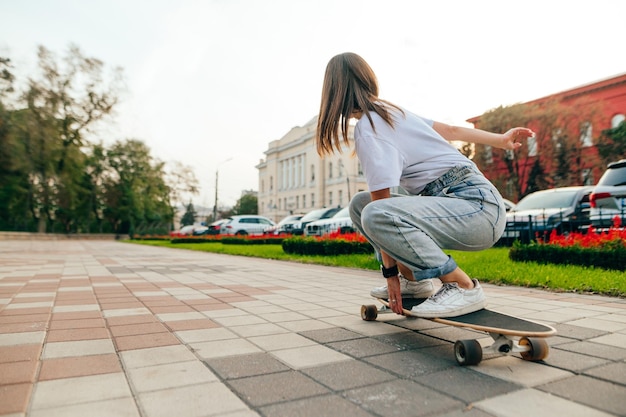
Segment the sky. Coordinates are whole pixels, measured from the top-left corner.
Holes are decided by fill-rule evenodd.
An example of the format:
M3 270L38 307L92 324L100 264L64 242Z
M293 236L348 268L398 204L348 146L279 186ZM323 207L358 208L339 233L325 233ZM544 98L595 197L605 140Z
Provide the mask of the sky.
M528 101L626 72L623 24L626 2L619 0L522 1L482 0L35 0L0 0L0 56L11 59L17 79L36 76L36 49L41 44L61 58L72 44L78 46L84 55L102 60L107 71L121 66L126 84L115 113L97 139L106 143L133 138L141 140L150 148L152 156L172 166L175 161L191 167L200 183L200 194L189 197L195 206L213 207L215 200L215 177L219 171L218 204L233 206L244 190L258 190L258 164L271 142L284 136L292 127L304 125L318 113L324 70L330 57L348 51L360 54L376 72L382 97L423 116L451 124L466 125L465 120L497 107Z

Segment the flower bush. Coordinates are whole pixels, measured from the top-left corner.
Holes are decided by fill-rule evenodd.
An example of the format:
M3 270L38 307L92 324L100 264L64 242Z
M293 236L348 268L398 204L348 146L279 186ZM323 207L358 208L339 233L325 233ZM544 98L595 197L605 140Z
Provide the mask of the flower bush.
M592 227L585 233L575 232L565 235L558 235L554 230L546 241L539 240L535 243L525 244L515 243L509 253L509 258L514 261L532 261L536 262L600 267L605 269L626 270L626 229L621 226L621 219L616 217L611 228L605 232L596 230Z
M368 254L374 252L370 243L360 234L355 232L351 233L343 233L338 231L319 237L310 237L298 236L285 239L282 243L282 247L285 253L303 255L319 255L328 256L346 254Z

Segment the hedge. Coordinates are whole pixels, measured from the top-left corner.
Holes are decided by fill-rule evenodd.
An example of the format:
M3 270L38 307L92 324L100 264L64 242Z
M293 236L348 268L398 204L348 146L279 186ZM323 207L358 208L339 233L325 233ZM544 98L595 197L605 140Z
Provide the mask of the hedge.
M517 243L509 250L509 259L520 262L529 261L545 264L550 263L568 265L589 266L613 270L626 271L626 247L622 244L616 244L609 247L590 247L572 246L564 247L556 245L540 244L533 243L529 244L521 244Z
M299 237L285 238L282 243L283 252L290 254L305 255L323 255L327 256L349 254L370 254L374 252L370 243L366 241L350 240L338 238L332 239L320 239L312 237Z

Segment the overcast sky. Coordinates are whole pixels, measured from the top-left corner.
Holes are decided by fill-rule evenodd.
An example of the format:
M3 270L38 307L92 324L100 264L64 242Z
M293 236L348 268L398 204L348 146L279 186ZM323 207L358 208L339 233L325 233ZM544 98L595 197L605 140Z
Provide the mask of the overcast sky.
M154 157L167 162L179 161L192 167L202 186L201 193L193 198L194 205L214 206L215 172L219 169L219 201L232 206L244 189L258 189L258 173L255 168L271 141L283 137L292 127L307 123L318 112L323 72L330 57L348 50L362 55L377 73L382 97L420 114L443 122L459 124L492 108L523 102L626 72L623 17L626 13L626 2L619 0L560 1L404 0L69 0L0 0L0 55L12 59L17 77L33 76L37 45L42 45L63 57L70 44L78 45L85 55L103 60L107 68L123 67L127 88L104 142L136 137L147 144Z

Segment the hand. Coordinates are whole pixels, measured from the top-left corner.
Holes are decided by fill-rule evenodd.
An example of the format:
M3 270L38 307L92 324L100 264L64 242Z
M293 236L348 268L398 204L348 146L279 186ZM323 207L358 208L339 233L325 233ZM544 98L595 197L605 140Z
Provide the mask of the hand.
M391 309L394 313L402 315L403 314L402 305L402 297L399 279L397 276L391 278L387 278L388 298L389 304Z
M502 143L500 147L503 149L516 150L522 146L521 140L526 139L530 137L534 137L535 133L531 129L519 127L517 127L509 130L503 134L503 138Z

